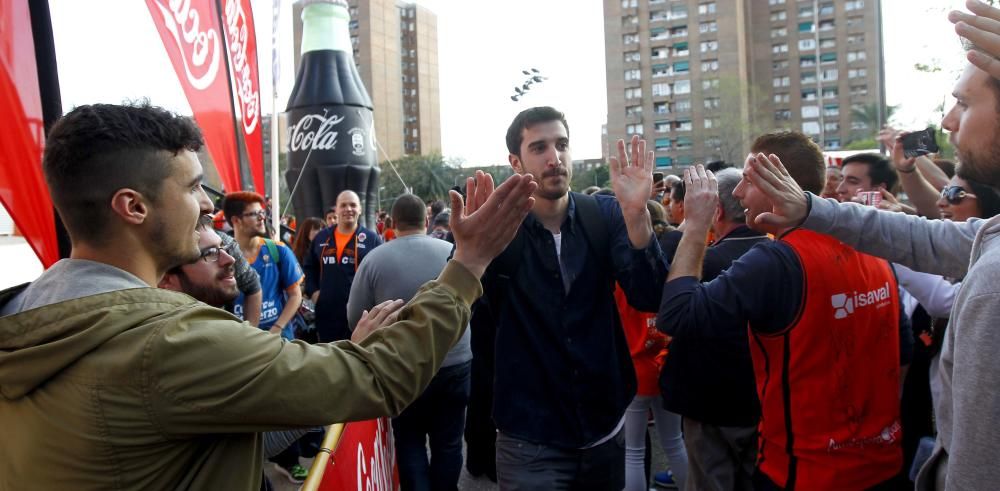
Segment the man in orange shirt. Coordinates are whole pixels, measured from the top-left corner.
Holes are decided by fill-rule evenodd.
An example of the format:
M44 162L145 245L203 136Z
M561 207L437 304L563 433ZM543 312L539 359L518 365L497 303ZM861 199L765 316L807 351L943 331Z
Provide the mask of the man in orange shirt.
M346 306L354 276L360 263L371 250L382 243L379 233L361 226L358 222L362 209L358 195L352 191L346 190L339 194L336 203L337 225L325 228L318 233L309 252L304 261L306 280L306 294L310 295L316 306L316 324L319 341L329 342L351 338L351 330L348 324Z

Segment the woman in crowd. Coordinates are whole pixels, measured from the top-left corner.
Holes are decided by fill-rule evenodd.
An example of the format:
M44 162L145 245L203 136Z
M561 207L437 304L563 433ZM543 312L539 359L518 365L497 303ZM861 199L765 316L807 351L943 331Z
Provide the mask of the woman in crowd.
M323 220L317 217L310 217L302 222L301 229L297 230L292 247L294 255L299 262L299 264L303 264L305 257L309 250L314 238L318 233L326 224Z

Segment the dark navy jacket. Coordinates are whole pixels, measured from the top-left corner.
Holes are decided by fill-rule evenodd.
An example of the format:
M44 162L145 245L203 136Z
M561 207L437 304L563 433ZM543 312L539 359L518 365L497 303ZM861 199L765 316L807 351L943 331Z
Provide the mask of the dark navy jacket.
M567 293L552 234L531 214L524 220L512 245L520 242L516 272L512 275L505 274L496 259L487 270L483 280L486 298L496 323L494 418L498 429L511 437L562 448L582 448L612 433L636 392L635 374L613 296L615 280L619 282L634 308L655 313L666 275L666 265L655 237L644 250L632 249L620 208L614 197L595 196L598 209L609 236L607 250L593 252L578 215L577 196L571 193L567 217L561 227L561 260L570 286Z
M315 310L315 320L318 337L321 342L329 342L351 338L351 330L348 325L346 306L354 276L360 263L370 251L383 242L377 233L359 225L351 240L344 249L342 256L338 259L333 226L324 228L316 236L304 261L303 267L306 277L305 295L310 296L319 289L320 293Z

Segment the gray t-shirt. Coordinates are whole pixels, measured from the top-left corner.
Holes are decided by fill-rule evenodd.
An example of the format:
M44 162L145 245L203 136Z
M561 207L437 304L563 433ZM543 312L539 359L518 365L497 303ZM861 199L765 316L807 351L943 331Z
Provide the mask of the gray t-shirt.
M146 288L151 287L131 273L107 264L81 259L62 259L53 265L12 300L2 307L0 317L80 298L120 290L136 288Z
M352 329L360 319L362 312L386 300L401 299L408 302L421 286L428 281L436 279L446 264L452 248L451 243L421 234L416 234L397 238L372 250L361 263L353 280L347 306L348 322ZM451 366L466 362L472 359L470 343L470 332L467 328L465 333L450 351L443 362L442 366Z

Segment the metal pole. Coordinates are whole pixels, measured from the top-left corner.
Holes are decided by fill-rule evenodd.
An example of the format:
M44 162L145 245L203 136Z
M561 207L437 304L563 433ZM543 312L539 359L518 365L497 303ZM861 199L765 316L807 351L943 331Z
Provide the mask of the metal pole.
M270 181L272 211L271 209L273 230L280 231L279 152L279 124L278 101L278 89L280 74L279 54L278 50L279 44L279 28L280 6L279 0L273 0L272 5L272 114L270 128L270 146L271 168Z

